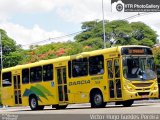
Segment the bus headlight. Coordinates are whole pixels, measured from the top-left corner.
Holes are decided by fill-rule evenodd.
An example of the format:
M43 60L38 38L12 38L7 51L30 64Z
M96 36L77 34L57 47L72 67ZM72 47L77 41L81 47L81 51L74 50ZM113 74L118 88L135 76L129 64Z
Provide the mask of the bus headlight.
M125 85L125 87L128 91L133 92L134 90L131 86L127 85Z
M155 83L152 88L152 90L157 90L158 89L158 85L159 84Z
M156 85L153 89L153 90L157 90L158 88Z
M126 80L125 85L124 83L124 87L130 92L133 92L134 90L134 89L131 84L131 82Z
M128 87L128 91L133 92L134 91L133 88L128 86L127 89Z

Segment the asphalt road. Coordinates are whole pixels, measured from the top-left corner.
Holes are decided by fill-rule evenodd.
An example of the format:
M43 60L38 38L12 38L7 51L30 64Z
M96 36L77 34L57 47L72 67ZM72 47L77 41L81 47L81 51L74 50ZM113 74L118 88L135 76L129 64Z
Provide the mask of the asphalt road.
M122 116L118 118L113 118L116 116L108 116L109 115L120 115L125 114L132 115L132 118L134 114L135 115L153 115L154 113L154 116L145 116L145 119L153 119L153 118L158 120L160 119L160 101L154 101L154 100L149 102L147 101L136 102L131 106L133 107L125 107L118 105L119 106L112 104L114 103L110 103L104 108L100 108L96 109L94 108L90 108L90 104L81 104L69 105L66 109L62 110L60 110L52 109L51 106L47 106L43 109L45 110L35 111L31 111L29 107L15 107L1 108L0 111L1 116L0 119L7 120L4 118L14 118L15 120L19 119L26 120L44 120L42 119L49 120L49 119L56 120L62 119L67 120L73 119L71 120L95 119L93 118L100 120L110 118L110 120L123 119L125 119L125 117L123 118ZM135 118L134 119L139 119L142 117L138 116L134 116ZM126 118L128 120L133 119L129 118L128 119ZM159 114L159 115L156 116L155 114ZM94 115L98 115L99 116L94 116ZM107 116L107 118L106 118L106 114Z

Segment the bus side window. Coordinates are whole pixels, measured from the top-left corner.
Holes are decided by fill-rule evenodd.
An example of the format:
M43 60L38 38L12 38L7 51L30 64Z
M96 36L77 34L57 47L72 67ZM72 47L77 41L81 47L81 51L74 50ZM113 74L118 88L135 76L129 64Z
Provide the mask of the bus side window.
M88 59L86 58L82 58L84 59L73 60L72 63L72 76L75 77L85 76L88 75Z
M2 76L2 86L4 87L11 86L12 85L12 81L11 76L12 76L11 72L5 72L7 73L3 73Z
M89 71L90 75L103 74L104 72L104 59L103 55L98 55L100 56L94 56L89 58Z
M43 68L43 81L48 81L53 80L53 65L51 64L47 65L44 65Z
M71 78L71 61L69 61L68 64L68 77Z
M112 64L112 60L108 60L110 61L107 61L108 71L108 77L109 79L113 78L113 71L112 67L113 69Z
M115 73L115 77L118 78L120 77L120 73L119 60L117 59L115 60L114 61Z
M42 81L42 67L40 66L36 67L34 67L30 69L30 81L33 82L37 82Z
M22 72L22 83L25 84L29 83L29 69L23 69Z

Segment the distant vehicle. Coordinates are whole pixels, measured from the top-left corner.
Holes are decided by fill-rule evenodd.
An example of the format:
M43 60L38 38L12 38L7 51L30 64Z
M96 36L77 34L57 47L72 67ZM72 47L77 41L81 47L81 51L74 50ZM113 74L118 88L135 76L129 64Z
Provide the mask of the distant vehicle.
M100 108L105 107L107 102L116 102L116 104L121 104L126 107L131 106L135 100L139 100L153 98L158 98L158 85L157 78L154 67L154 60L151 48L143 46L130 45L132 46L121 46L105 49L82 53L77 55L62 57L54 59L44 60L30 64L20 65L13 67L7 68L2 70L1 90L2 96L2 104L10 106L30 106L31 110L36 110L43 109L45 106L50 105L57 109L65 109L68 104L83 103L91 103L91 107L96 108Z

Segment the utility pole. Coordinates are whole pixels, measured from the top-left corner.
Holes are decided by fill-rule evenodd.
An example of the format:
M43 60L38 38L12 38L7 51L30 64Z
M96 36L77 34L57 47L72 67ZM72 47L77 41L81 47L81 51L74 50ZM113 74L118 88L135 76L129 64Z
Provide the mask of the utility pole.
M0 52L1 60L0 65L1 63L0 70L4 69L3 68L3 57L2 44L2 36L0 31Z
M103 34L104 46L104 50L106 47L106 40L105 42L106 38L105 31L105 26L104 15L104 11L103 0L102 1L102 10L103 22Z

